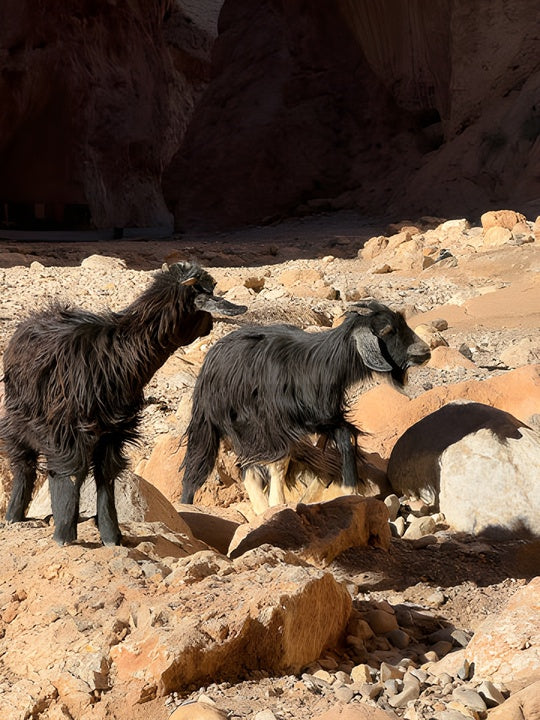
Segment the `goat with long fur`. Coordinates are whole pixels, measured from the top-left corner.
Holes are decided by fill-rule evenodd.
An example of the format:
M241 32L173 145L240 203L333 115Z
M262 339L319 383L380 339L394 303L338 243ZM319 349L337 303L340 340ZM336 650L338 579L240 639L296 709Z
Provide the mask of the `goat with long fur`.
M97 522L102 542L107 545L119 544L121 539L114 499L114 480L127 465L123 446L137 440L143 402L143 389L154 374L177 348L209 333L212 327L212 311L235 316L245 309L213 295L215 282L207 272L192 263L177 263L157 274L152 283L131 305L119 312L107 311L97 314L57 304L30 316L17 327L4 354L5 415L0 424L0 436L4 443L13 475L13 487L6 515L7 522L23 521L35 484L38 454L46 457L56 542L63 545L76 539L80 488L88 473L93 470L97 493Z
M286 469L287 458L306 450L306 437L311 434L325 435L337 448L341 457L341 481L344 488L354 489L358 483L355 449L358 430L345 419L346 392L352 385L369 378L374 372L388 375L400 386L405 383L408 367L425 363L430 357L429 347L409 327L402 315L375 301L371 300L351 305L342 324L331 330L309 333L289 325L245 327L229 334L216 343L207 354L194 389L191 419L186 433L187 449L184 461L183 502L192 503L196 490L202 486L213 468L221 439L227 438L244 469L244 480L251 500L259 513L268 505L257 486L261 464L270 472L270 487ZM281 501L280 491L269 503Z

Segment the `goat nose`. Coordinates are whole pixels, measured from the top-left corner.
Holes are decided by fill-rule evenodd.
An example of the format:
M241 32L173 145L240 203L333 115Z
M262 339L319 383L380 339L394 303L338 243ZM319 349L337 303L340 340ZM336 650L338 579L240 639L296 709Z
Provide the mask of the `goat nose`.
M410 359L411 363L415 365L420 365L424 364L429 361L431 355L429 346L423 340L419 340L408 347L407 354Z

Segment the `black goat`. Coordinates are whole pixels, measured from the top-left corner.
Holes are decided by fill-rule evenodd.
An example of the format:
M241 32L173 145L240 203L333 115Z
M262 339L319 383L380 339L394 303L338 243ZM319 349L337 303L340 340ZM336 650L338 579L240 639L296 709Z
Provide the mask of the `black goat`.
M6 416L0 422L0 437L4 442L13 475L13 487L6 515L7 522L23 521L35 485L38 453L43 453L46 459L55 529L54 538L61 546L76 539L80 486L93 468L97 491L97 521L102 541L106 545L119 544L121 537L114 500L114 480L127 465L123 449L126 443L135 442L143 404L143 388L177 348L209 333L212 327L211 310L233 316L246 310L212 294L216 282L209 274L193 263L177 263L157 274L149 288L129 306L120 312L107 311L97 314L56 304L41 312L32 315L18 326L4 354Z
M270 477L270 503L279 502L283 497L279 492L272 498L272 482L283 478L288 457L294 456L300 444L306 449L306 436L313 433L327 436L336 446L341 456L342 485L351 489L358 485L355 451L358 430L345 419L345 397L347 389L377 372L390 375L397 384L403 386L409 366L424 364L430 357L429 347L407 325L402 315L375 301L370 300L351 305L341 325L331 330L311 334L289 325L242 328L222 338L208 352L195 385L191 420L186 432L187 448L185 459L182 502L191 503L197 489L202 486L214 466L221 438L228 438L244 469L244 480L257 513L269 505L262 492L260 464L268 465Z

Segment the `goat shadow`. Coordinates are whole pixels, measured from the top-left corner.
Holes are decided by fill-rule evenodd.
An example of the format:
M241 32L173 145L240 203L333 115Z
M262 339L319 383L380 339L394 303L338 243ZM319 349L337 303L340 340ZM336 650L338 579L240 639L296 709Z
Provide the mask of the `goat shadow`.
M511 534L506 530L489 528L498 532L472 536L464 534L448 534L443 541L421 547L414 541L393 538L389 552L376 548L356 547L347 549L333 561L331 569L340 574L345 574L358 584L359 592L386 590L401 591L419 583L426 583L435 587L448 588L470 581L481 587L497 584L509 578L521 578L529 580L540 574L540 538L517 532Z

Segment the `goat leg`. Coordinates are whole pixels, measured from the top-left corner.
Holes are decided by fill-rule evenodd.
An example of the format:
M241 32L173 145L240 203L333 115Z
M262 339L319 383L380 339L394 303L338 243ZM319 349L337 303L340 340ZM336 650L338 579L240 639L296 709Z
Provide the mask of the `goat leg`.
M13 484L10 499L6 513L6 522L20 522L24 520L26 512L31 499L36 478L37 456L35 452L27 450L15 456L12 453L10 465L13 477Z
M80 490L85 474L73 475L49 472L49 485L52 510L55 528L53 537L56 543L62 546L74 542L77 538L77 524L79 513L79 500Z
M272 463L269 463L267 467L269 478L269 484L268 503L270 507L286 503L284 488L285 480L290 458L287 457Z
M245 488L254 511L257 515L261 514L268 509L269 505L268 497L264 491L265 480L263 475L264 469L254 464L243 469L243 480Z
M114 481L102 482L97 484L97 522L102 542L106 546L120 545L122 538L118 522L114 496Z
M342 486L351 490L355 490L358 485L358 477L355 452L355 448L352 442L352 433L347 427L339 427L333 431L333 436L337 447L340 452L342 460Z
M115 503L115 481L119 474L128 466L121 448L102 439L95 449L93 454L94 466L94 477L96 484L97 501L96 505L97 523L103 545L109 546L120 545L122 537L120 531Z

